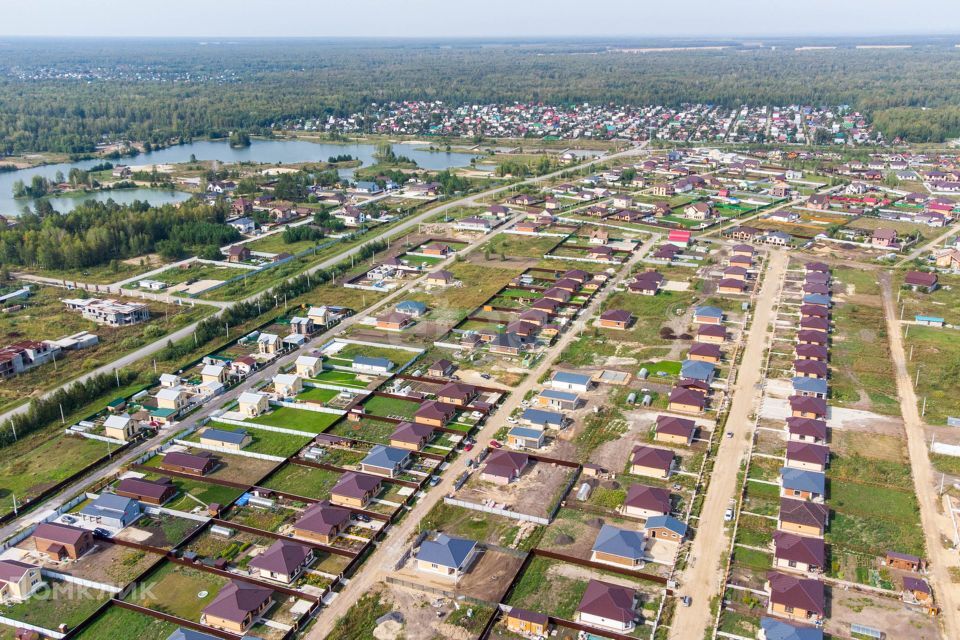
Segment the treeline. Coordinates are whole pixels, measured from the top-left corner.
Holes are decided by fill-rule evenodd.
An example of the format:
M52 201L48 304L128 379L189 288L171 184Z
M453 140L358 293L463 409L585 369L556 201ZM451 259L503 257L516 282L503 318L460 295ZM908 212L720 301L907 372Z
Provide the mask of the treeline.
M56 391L46 398L32 400L27 410L8 419L0 427L0 448L8 446L36 430L47 426L61 419L61 406L64 416L69 415L81 408L91 401L117 386L118 376L121 385L127 385L137 378L137 373L129 370L120 370L117 374L109 373L99 374Z
M309 225L301 225L297 226L287 226L282 233L282 239L285 244L292 244L301 241L317 241L324 238L324 233L322 229Z
M879 111L874 116L875 125L890 139L898 137L916 143L939 142L960 137L960 105L949 105L928 109L901 107Z
M427 43L372 43L365 45L313 42L240 43L231 49L232 80L205 78L211 68L223 69L222 49L170 46L169 42L99 44L16 42L4 51L4 63L20 69L126 69L130 72L105 79L84 80L5 77L0 82L0 154L48 150L79 154L92 152L101 138L127 138L157 145L204 136L226 137L230 131L268 135L277 123L367 111L371 104L394 100L442 100L448 104L543 102L561 105L618 103L675 105L686 102L714 104L734 108L745 103L772 105L798 104L847 105L870 113L900 107L936 107L960 104L960 57L945 47L915 47L909 50L841 49L822 51L765 50L695 51L643 54L606 53L603 47L541 45L484 47L467 45L443 48ZM144 79L155 73L191 75L191 82L175 83L133 78L142 69ZM600 55L575 55L587 50Z
M218 247L240 239L239 231L223 223L227 213L225 204L209 205L193 200L182 203L179 207L171 205L152 207L146 202L137 201L124 206L109 200L105 202L84 202L67 215L48 211L46 215L24 214L18 220L18 225L0 231L0 263L5 265L34 266L46 269L75 269L105 264L111 261L138 257L156 251L171 259L179 258L192 251L200 252L209 247Z

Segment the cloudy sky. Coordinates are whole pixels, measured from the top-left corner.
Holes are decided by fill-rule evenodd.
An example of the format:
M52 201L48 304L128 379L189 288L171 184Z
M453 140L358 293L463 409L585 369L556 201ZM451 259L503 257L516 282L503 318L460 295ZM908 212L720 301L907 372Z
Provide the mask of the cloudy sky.
M960 0L727 0L684 0L675 3L656 0L482 0L476 3L459 0L167 0L0 0L0 35L87 36L128 36L245 37L253 36L344 37L441 37L606 36L743 36L945 34L960 33Z

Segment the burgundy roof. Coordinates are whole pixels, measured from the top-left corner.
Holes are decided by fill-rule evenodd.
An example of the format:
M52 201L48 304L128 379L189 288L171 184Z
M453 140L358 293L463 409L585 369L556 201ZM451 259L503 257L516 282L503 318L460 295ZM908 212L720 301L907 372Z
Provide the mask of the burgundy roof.
M632 317L631 313L625 310L613 309L615 310L608 310L601 315L601 320L626 323L630 321Z
M797 500L785 498L781 498L780 503L780 519L783 521L803 525L825 528L828 517L828 508L821 504L803 500Z
M751 257L747 256L737 255L733 255L729 260L730 264L734 265L743 265L752 266L753 261Z
M827 404L825 399L805 396L792 396L788 399L792 410L812 413L822 416L825 416L827 412Z
M722 337L726 338L726 329L722 325L710 324L700 325L698 329L698 335L701 335L713 337Z
M819 262L810 262L805 265L806 271L810 272L811 271L829 273L830 271L829 267L825 263Z
M27 572L32 569L40 569L34 565L14 560L5 559L0 561L0 581L7 582L18 582L23 576Z
M184 452L169 452L164 455L162 464L171 465L201 471L207 467L212 461L212 455L208 452L201 452L196 454Z
M496 476L508 477L512 477L522 472L525 467L529 464L529 456L526 454L502 450L496 450L489 454L484 470L484 473Z
M824 615L824 590L822 581L812 579L800 578L777 572L768 572L768 578L771 594L771 601L775 603L817 613L819 615Z
M830 330L830 322L827 318L821 317L802 317L799 325L801 329L808 329L826 332Z
M714 357L718 358L722 357L722 351L719 345L708 343L693 343L690 348L689 353L691 355L695 355L707 357Z
M624 623L632 621L635 616L634 603L636 595L635 590L597 580L591 579L576 611Z
M826 359L828 355L828 350L824 345L812 344L795 344L795 351L798 356L802 355L808 358Z
M116 492L123 492L151 498L159 500L174 487L169 477L156 480L150 480L143 478L135 478L131 477L122 479L116 487Z
M656 432L671 435L677 435L682 437L689 438L696 429L696 423L692 420L678 417L663 415L659 415L656 420Z
M804 293L813 294L830 295L830 288L827 284L823 283L815 283L811 282L803 285L803 289Z
M800 312L803 317L809 317L807 316L829 318L830 312L828 308L817 305L803 304L800 308Z
M680 388L675 388L670 392L669 402L671 403L676 402L680 404L695 406L702 408L705 404L705 399L702 393L690 389Z
M628 488L624 505L657 512L666 515L670 513L672 507L670 494L667 490L657 487L652 487L640 484L633 484Z
M774 532L775 558L809 564L819 567L823 567L825 562L825 545L823 539L802 536L783 531Z
M726 275L747 275L748 271L744 267L738 266L730 266L725 268L723 272Z
M351 471L343 474L337 484L332 488L331 493L337 495L352 498L363 498L369 493L375 491L381 485L381 480L374 476L359 473Z
M827 344L828 340L827 333L823 331L813 330L800 330L797 336L798 340L804 341L820 345Z
M512 618L523 621L529 622L536 625L540 625L546 627L550 619L544 614L534 612L516 607L512 607L508 615Z
M787 445L786 456L787 460L796 460L802 462L821 464L825 465L828 461L830 452L827 446L812 443L796 441L788 441Z
M752 255L756 251L752 246L744 244L739 244L732 247L732 251L737 252L747 252Z
M314 504L306 509L294 525L295 529L300 529L321 535L330 535L337 527L350 520L351 514L349 510L335 506L326 501L322 501Z
M914 285L928 287L935 285L937 283L938 279L937 275L933 273L922 272L918 271L909 271L905 276L905 283L909 285Z
M437 401L428 401L421 405L421 407L416 411L415 416L430 419L436 419L445 420L453 416L456 412L456 408L452 405Z
M822 272L808 272L805 276L805 283L812 283L825 284L829 283L830 278L829 274Z
M639 445L634 448L632 458L632 463L640 466L665 470L670 470L674 457L674 453L669 450L656 448L643 445Z
M814 419L791 416L787 418L788 429L791 434L813 437L818 439L825 440L827 433L827 426L825 421Z
M745 283L739 280L730 278L725 278L720 280L718 284L718 288L734 288L743 291L746 287Z
M45 522L38 525L31 536L64 544L75 545L85 537L92 535L87 531L80 528L62 524Z
M203 613L209 615L226 620L242 623L248 614L257 610L274 594L271 589L249 583L233 580L222 588L213 601L203 609Z
M293 575L312 554L312 550L307 546L285 539L278 539L268 549L256 557L249 563L249 567L286 575Z
M390 437L391 440L415 444L420 443L423 439L428 438L433 434L433 428L426 425L408 422L402 422L397 427Z
M437 397L448 397L458 399L465 401L472 397L476 392L476 388L472 385L461 383L448 383L437 392Z
M929 594L931 593L929 585L924 580L905 576L903 579L903 586L906 591L925 593Z
M565 279L570 279L579 281L584 282L590 279L591 275L589 272L582 270L576 269L567 271L561 276Z

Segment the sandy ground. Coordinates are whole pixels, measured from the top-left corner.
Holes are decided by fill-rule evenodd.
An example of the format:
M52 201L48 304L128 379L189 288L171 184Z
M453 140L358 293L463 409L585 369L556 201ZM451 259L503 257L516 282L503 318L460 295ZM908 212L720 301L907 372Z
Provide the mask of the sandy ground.
M182 292L188 294L199 294L208 289L223 282L222 280L208 279L199 280L191 284L181 283L169 288L168 292L178 293Z

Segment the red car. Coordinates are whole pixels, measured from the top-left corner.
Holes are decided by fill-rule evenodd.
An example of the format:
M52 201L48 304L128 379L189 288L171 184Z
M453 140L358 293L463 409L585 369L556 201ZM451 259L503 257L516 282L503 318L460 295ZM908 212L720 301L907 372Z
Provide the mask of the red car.
M473 444L466 444L464 447L464 451L466 451L468 452L472 450L474 446Z
M498 449L502 447L502 445L499 441L495 440L491 440L489 444L492 447Z

